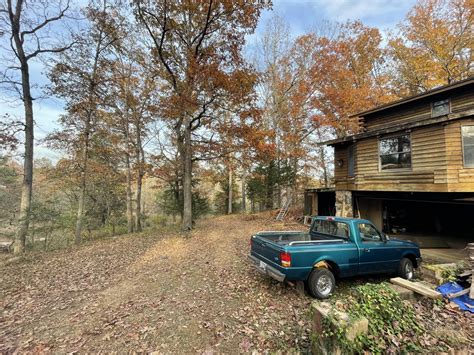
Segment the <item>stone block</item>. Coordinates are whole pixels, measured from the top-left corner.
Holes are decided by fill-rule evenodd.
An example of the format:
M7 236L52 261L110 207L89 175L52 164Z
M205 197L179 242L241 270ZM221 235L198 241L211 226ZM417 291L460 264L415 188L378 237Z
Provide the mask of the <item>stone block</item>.
M453 263L446 264L422 264L420 268L421 273L424 280L433 282L438 285L443 284L446 280L443 279L443 272L451 270L455 270L457 268L457 264Z
M342 217L353 217L354 213L353 212L353 208L352 191L346 191L338 190L335 195L335 199L336 215Z
M324 328L325 319L330 318L331 324L330 326L334 329L341 327L345 327L345 336L348 341L352 341L359 335L368 333L368 320L365 318L355 319L351 319L347 313L334 309L330 303L316 301L311 304L313 317L312 321L313 343L313 350L319 350L315 352L335 354L340 353L340 349L338 348L334 338L330 337L325 337L322 335Z
M413 291L398 285L392 284L390 284L389 287L393 290L399 295L401 299L411 301L415 301L417 300L417 296L415 292Z

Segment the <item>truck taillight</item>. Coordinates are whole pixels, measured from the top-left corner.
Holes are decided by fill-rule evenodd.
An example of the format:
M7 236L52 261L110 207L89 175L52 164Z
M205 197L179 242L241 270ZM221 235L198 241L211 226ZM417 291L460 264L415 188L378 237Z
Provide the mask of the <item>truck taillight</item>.
M290 254L286 252L281 252L280 255L281 266L286 267L290 267L291 265L291 254Z

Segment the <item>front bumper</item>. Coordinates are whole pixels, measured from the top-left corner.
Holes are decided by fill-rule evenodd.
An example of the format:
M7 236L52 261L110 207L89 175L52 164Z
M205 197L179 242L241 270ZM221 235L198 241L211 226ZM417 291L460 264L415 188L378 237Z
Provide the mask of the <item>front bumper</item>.
M261 273L265 275L267 275L280 282L284 281L286 277L287 276L275 268L262 261L256 257L252 255L249 255L248 258L254 268L255 268Z

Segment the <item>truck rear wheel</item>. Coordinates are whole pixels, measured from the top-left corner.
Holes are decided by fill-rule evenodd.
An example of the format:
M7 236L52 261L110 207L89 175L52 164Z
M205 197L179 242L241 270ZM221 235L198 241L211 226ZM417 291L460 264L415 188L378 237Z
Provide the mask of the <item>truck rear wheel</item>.
M413 279L414 275L414 269L413 264L411 260L407 258L402 258L399 265L398 274L401 277L407 280L409 280Z
M325 299L329 297L332 293L335 287L335 278L332 272L326 268L315 268L311 273L308 279L308 288L311 295L316 298L321 299Z

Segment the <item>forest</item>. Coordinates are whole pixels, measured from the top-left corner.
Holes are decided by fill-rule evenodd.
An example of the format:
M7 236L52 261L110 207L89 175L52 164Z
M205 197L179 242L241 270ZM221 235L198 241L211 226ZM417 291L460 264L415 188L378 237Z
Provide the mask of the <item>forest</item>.
M186 232L192 230L196 219L210 215L256 212L277 208L286 203L298 204L304 187L329 187L332 183L332 153L321 142L358 132L360 128L354 113L473 76L473 8L471 0L418 0L395 29L387 32L355 20L316 23L312 31L293 37L289 24L276 15L268 21L262 34L254 36L262 13L271 11L272 2L257 0L132 0L93 0L81 7L71 0L32 1L20 0L1 0L0 5L0 98L6 110L14 104L22 108L22 115L6 112L0 118L0 241L12 240L15 255L38 249L49 250L82 243L88 239L173 227ZM64 110L57 123L57 129L40 139L35 138L38 129L35 109L44 99L55 99ZM58 159L36 158L35 150L41 146L57 153ZM47 83L38 83L33 79L40 63L46 70Z

